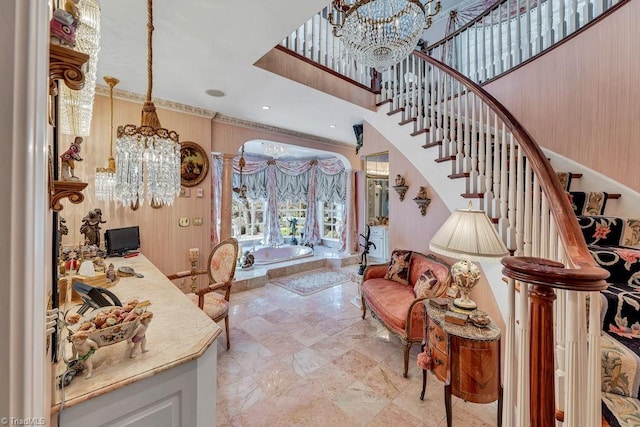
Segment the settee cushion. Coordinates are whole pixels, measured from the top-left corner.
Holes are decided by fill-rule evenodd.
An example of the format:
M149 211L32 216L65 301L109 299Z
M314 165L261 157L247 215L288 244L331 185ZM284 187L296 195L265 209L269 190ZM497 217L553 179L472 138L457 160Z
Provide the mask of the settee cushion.
M384 278L406 285L408 284L408 280L409 264L412 253L412 251L404 250L394 250L391 255L391 258L388 270L384 277Z
M419 277L414 286L414 293L416 297L421 298L432 298L437 297L441 295L444 288L439 281L435 276L432 270L428 269Z
M370 307L378 316L381 320L397 333L403 334L405 329L408 308L415 299L413 288L384 278L376 278L367 280L363 283L362 290Z
M440 283L446 286L448 285L450 272L448 266L440 262L436 261L431 257L418 252L413 252L411 258L408 282L413 285L417 282L421 275L427 270L431 270Z

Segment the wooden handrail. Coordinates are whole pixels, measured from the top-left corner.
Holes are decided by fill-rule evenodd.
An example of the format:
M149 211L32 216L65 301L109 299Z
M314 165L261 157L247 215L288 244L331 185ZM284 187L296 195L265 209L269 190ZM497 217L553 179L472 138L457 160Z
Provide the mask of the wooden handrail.
M532 169L543 184L542 190L553 208L551 213L556 223L559 236L564 246L570 269L584 269L583 273L573 272L570 277L566 273L566 269L562 268L564 274L554 273L554 277L558 280L566 280L568 285L562 289L579 290L590 290L603 289L607 287L600 284L589 285L585 288L575 281L576 277L587 282L593 281L598 282L608 277L608 273L598 267L589 252L585 240L565 191L562 186L556 173L539 146L517 120L499 101L477 84L470 79L449 66L421 52L415 51L414 55L453 76L485 102L500 118L515 137L526 156ZM550 271L555 268L549 267Z

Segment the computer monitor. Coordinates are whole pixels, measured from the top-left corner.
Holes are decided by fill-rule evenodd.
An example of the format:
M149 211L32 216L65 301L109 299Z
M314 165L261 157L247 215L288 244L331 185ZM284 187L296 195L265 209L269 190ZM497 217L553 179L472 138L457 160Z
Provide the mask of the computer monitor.
M108 256L122 256L131 251L137 251L140 247L140 241L139 226L133 226L121 228L105 230L105 241L107 253Z

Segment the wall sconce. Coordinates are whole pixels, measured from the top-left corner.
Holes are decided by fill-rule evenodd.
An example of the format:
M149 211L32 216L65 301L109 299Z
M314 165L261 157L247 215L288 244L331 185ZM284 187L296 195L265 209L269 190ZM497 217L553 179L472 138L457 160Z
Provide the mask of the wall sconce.
M399 194L400 201L403 201L406 193L409 187L405 184L405 179L399 174L398 174L395 179L395 185L391 187Z
M426 187L422 186L421 186L419 191L415 198L413 199L419 207L422 216L426 216L426 210L431 201L427 194Z

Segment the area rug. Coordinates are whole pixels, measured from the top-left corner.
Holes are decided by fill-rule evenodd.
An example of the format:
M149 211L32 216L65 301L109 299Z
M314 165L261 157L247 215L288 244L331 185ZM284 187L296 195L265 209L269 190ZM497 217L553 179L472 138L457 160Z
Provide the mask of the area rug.
M307 296L326 289L330 288L339 284L351 281L355 278L355 273L350 273L335 269L329 268L322 268L275 279L269 282L302 296Z

